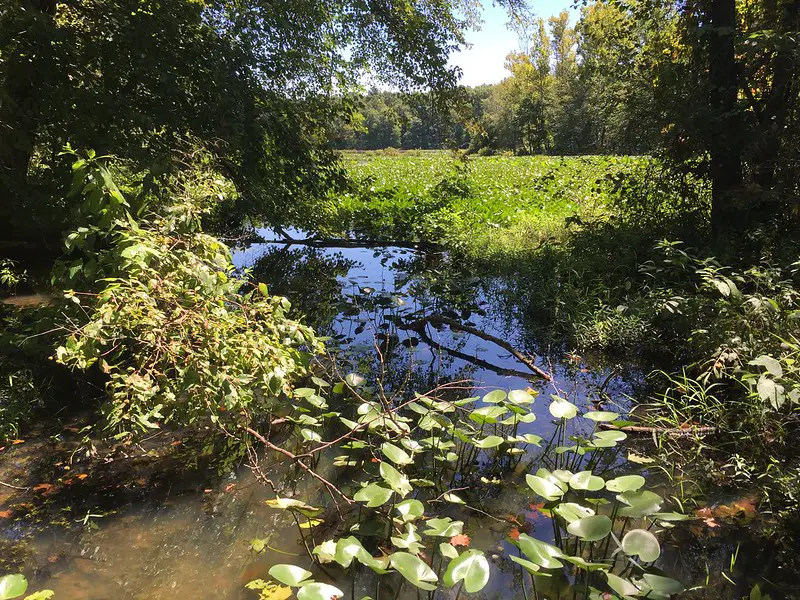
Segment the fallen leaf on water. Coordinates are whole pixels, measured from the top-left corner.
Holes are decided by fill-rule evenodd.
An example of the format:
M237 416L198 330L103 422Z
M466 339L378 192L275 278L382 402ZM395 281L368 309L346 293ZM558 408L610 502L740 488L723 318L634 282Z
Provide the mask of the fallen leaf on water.
M229 483L224 489L225 492L229 492L235 488L237 484L233 483Z
M519 540L520 536L520 532L518 528L514 527L516 528L511 529L509 533L509 538L513 539L514 540Z
M12 445L14 445L21 444L25 442L25 440L19 439L15 439L17 440L12 440Z
M451 545L456 546L461 546L468 547L470 544L470 539L467 535L463 534L457 534L459 535L451 536L450 541Z
M32 489L36 492L41 492L45 494L54 487L52 486L54 485L47 483L42 483L35 485Z
M174 441L169 445L174 446L178 446L182 444L184 442L180 441Z
M0 511L0 518L9 518L12 516L13 512L11 510L7 510L5 511Z
M54 563L58 561L60 557L57 555L51 555L47 559L49 563Z
M88 474L83 473L85 474L80 474L76 476L78 480L83 480L87 478L88 478Z

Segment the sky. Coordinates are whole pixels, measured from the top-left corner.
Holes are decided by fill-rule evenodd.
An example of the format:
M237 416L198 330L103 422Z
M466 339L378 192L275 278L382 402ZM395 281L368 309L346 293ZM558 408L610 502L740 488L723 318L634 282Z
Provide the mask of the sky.
M473 48L463 50L452 57L450 63L463 69L462 85L471 86L499 82L511 74L504 68L505 58L508 53L519 49L518 36L506 27L509 16L503 7L492 6L491 0L483 0L484 8L482 18L484 22L480 30L467 32L466 38ZM537 17L545 19L567 8L572 14L572 23L576 21L578 11L572 8L572 0L532 0L532 5Z

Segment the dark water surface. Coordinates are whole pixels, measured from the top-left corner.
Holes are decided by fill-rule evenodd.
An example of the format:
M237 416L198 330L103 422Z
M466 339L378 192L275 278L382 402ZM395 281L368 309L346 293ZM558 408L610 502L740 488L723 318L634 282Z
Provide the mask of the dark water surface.
M292 298L295 310L347 352L347 360L366 375L376 368L379 350L384 359L389 387L407 382L409 389L423 392L445 381L465 380L465 395L482 395L487 388L522 389L529 387L542 393L536 404L537 419L524 430L548 438L555 427L545 399L557 389L569 396L583 410L593 405L602 386L610 398L605 408L625 410L633 384L640 376L635 367L617 371L536 342L523 328L512 299L517 292L502 276L476 278L464 273L443 254L400 248L336 248L266 242L235 252L235 265L268 284L271 292ZM255 578L265 578L272 563L292 563L309 567L293 521L263 503L274 494L254 478L241 459L221 464L208 461L212 471L173 464L167 474L150 472L132 460L130 466L108 465L114 472L85 473L85 482L108 477L108 488L98 485L89 494L76 492L70 504L43 511L42 521L0 519L7 541L0 547L4 560L22 565L34 589L54 589L57 600L91 599L256 598L243 584ZM492 559L492 579L480 598L518 597L517 569L505 556L514 550L505 540L510 526L475 514L465 523L474 547L485 550ZM423 340L418 332L397 327L429 314L444 314L508 342L522 352L536 354L537 365L555 376L552 384L540 380L506 350L493 343L462 332L428 326ZM529 506L533 495L521 485L510 484L486 500L495 514L523 515L529 533L544 540L553 540L552 522ZM5 482L32 469L43 452L58 450L57 440L22 443L6 455L0 475ZM375 583L371 573L355 583L355 597L374 595ZM267 468L295 494L284 465L275 463ZM251 539L265 539L271 549L257 556L250 549ZM674 553L666 552L663 559L678 571L686 571ZM15 492L0 487L0 505ZM54 510L63 514L63 524L53 527ZM349 594L350 580L336 583ZM49 490L38 491L37 507ZM211 458L220 450L213 448L203 450ZM25 511L24 497L13 511ZM322 472L333 471L332 465L321 464ZM130 488L130 494L120 493L119 486ZM451 589L440 597L455 597Z

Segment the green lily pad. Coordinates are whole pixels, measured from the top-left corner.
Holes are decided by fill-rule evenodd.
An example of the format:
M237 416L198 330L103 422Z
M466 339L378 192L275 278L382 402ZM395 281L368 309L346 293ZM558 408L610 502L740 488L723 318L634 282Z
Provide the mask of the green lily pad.
M562 487L553 482L538 476L528 474L526 477L526 483L535 493L550 501L556 500L564 495L566 490Z
M556 514L564 519L568 524L586 517L595 515L595 511L592 509L576 503L566 502L568 503L562 503L555 507L553 510Z
M562 398L554 397L549 407L549 410L552 416L558 419L571 419L578 415L578 408L573 404Z
M396 570L408 581L412 584L421 589L429 591L435 590L438 578L435 572L423 561L418 556L404 552L396 552L390 556L390 564Z
M634 491L638 491L646 482L645 478L639 475L626 475L610 480L606 482L606 489L612 492L619 493Z
M603 539L612 531L612 522L610 518L605 515L592 515L570 523L567 527L567 531L571 534L580 537L582 540L591 542Z
M627 505L619 510L619 515L625 517L643 517L653 515L659 511L664 498L648 490L642 491L633 491L625 492L616 496L619 501Z
M569 486L576 490L597 491L603 489L605 485L604 481L600 476L595 476L589 471L583 471L573 475L569 481Z
M21 574L11 574L0 577L0 600L8 600L19 597L26 592L28 585L27 579Z
M546 543L531 537L526 534L520 534L519 538L517 542L523 553L534 563L545 569L561 568L564 564L557 559L565 557L563 552L555 546Z
M360 502L365 502L367 506L372 508L381 506L387 502L388 502L394 491L376 483L371 483L364 487L354 494L353 499Z
M462 580L464 583L464 588L467 593L474 593L483 589L488 582L490 573L489 562L481 551L472 549L464 552L459 556L451 561L443 577L444 584L448 587L452 587Z
M297 593L297 600L336 600L344 596L344 592L332 585L321 583L310 583L300 588Z
M414 461L412 457L405 451L399 447L389 442L386 442L381 445L381 452L391 461L398 465L405 465L412 464Z
M652 562L658 559L661 553L660 544L654 535L648 531L641 529L635 529L628 532L624 537L621 544L622 549L628 556L638 556L643 562Z
M584 413L583 417L596 422L610 422L616 420L620 416L618 413L607 411L590 411L585 413Z
M421 501L414 499L410 499L401 502L396 505L395 510L402 516L400 517L403 522L408 522L413 521L423 516L425 508L423 503Z
M268 572L272 578L285 585L293 587L299 587L312 576L311 572L297 566L288 564L275 564Z
M462 533L463 527L463 521L454 521L449 517L445 517L443 518L436 518L425 521L425 525L429 528L422 533L429 536L452 537Z

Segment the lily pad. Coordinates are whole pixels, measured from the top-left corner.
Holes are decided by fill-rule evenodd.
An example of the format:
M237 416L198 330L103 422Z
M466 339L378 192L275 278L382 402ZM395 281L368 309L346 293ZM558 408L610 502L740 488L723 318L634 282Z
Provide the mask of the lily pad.
M619 493L634 491L638 491L646 482L645 478L639 475L626 475L610 480L606 482L606 489L612 492Z
M459 556L451 561L443 577L444 584L448 587L452 587L462 580L464 583L464 588L467 593L474 593L483 589L488 582L489 578L490 570L488 561L482 551L472 549L464 552Z
M652 562L658 559L661 553L660 544L654 535L648 531L641 529L635 529L630 531L624 536L621 546L623 551L630 556L638 556L643 562Z
M605 484L604 480L601 477L593 475L590 471L583 471L573 475L569 480L569 484L574 490L598 491L604 488Z
M300 588L297 593L297 600L336 600L344 596L344 592L332 585L321 583L310 583Z
M612 531L612 522L610 518L605 515L592 515L570 523L567 527L567 531L571 534L580 537L582 540L591 542L603 539Z
M417 587L424 590L429 591L435 590L438 578L435 572L423 561L418 556L404 552L396 552L391 555L390 562L391 566L395 569L408 581Z
M311 572L297 566L288 564L277 564L269 569L269 574L272 578L285 585L293 587L299 587L312 576Z

